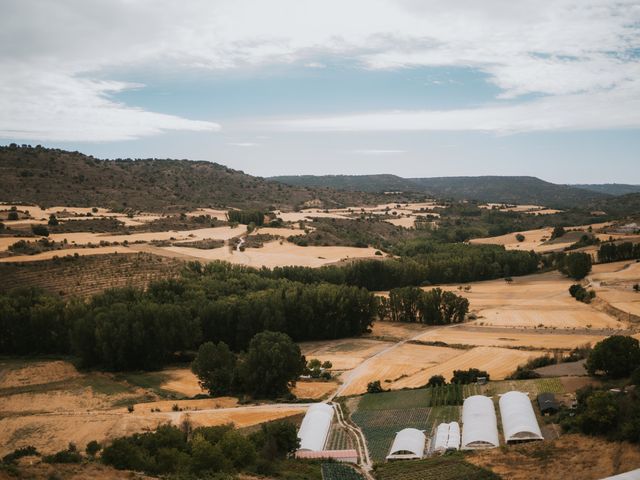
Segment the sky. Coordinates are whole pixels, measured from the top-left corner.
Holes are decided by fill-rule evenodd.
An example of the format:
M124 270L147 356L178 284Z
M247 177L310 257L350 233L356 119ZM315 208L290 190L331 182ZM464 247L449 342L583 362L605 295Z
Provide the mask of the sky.
M408 177L471 175L531 175L559 183L640 183L640 0L321 0L0 0L0 144L24 143L76 150L102 158L183 158L214 161L255 175L340 174L390 173Z

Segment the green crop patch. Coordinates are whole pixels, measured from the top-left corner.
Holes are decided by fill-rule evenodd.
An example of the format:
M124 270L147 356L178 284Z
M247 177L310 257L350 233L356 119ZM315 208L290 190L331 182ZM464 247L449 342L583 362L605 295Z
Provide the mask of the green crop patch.
M358 404L358 411L378 410L399 409L422 408L430 406L431 388L422 388L424 389L407 390L403 390L363 395Z
M398 461L377 465L374 470L375 476L378 480L458 480L462 479L469 480L495 480L501 478L497 475L489 470L471 464L466 462L462 454L452 454L446 456L414 461Z
M350 466L338 463L324 463L321 467L323 480L364 480L363 476Z

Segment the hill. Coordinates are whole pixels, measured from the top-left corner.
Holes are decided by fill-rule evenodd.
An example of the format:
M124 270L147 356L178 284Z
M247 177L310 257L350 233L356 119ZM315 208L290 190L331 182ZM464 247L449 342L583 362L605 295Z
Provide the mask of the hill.
M76 152L11 144L0 148L0 177L2 181L0 201L18 203L34 203L44 207L63 205L92 207L99 206L117 210L132 209L151 211L177 210L203 206L251 208L262 208L272 205L282 208L294 208L308 203L329 208L376 202L376 195L348 191L322 190L287 185L246 174L213 162L166 159L130 159L102 160Z
M579 184L571 185L569 186L580 188L591 191L611 195L617 196L624 195L632 193L640 193L640 185L622 184L610 183L608 184Z
M300 187L320 187L340 189L352 191L383 192L396 191L421 193L440 199L444 198L456 200L475 200L483 202L526 204L536 204L564 208L578 206L583 206L610 197L605 193L591 191L573 186L553 184L534 177L522 176L437 177L431 178L404 178L392 175L333 176L281 176L270 179Z

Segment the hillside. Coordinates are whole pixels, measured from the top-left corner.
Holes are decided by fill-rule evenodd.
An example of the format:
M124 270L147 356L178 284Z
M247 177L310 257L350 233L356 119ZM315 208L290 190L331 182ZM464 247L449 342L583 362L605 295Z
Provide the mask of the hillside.
M48 148L12 145L0 147L0 177L2 181L0 201L18 203L34 203L44 207L61 205L82 206L100 206L118 210L131 209L150 211L176 210L203 206L263 208L272 205L282 208L292 208L316 201L329 208L374 202L377 196L355 192L310 189L306 187L293 187L243 173L213 162L165 159L115 160L102 160L80 153Z
M485 202L528 204L536 204L564 208L583 205L609 197L606 193L590 191L572 186L554 184L534 177L496 176L462 177L404 178L391 175L363 175L361 176L286 176L274 177L270 179L301 187L323 187L355 191L379 192L392 191L417 192L438 198L447 198L455 200L474 200Z
M618 196L633 193L640 193L640 185L624 184L609 183L607 184L575 184L570 186L579 188L595 192Z

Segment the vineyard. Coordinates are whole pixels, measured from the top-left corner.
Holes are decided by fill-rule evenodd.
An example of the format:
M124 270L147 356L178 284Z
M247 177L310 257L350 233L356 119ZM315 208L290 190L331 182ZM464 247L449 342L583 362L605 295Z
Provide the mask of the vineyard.
M330 450L339 450L354 449L355 447L354 442L347 430L336 423L334 423L331 428L325 449Z
M464 398L463 385L459 384L451 384L447 385L441 385L429 388L430 392L429 397L429 406L434 407L452 405L462 405Z
M364 480L364 477L358 473L355 469L347 465L339 463L325 463L321 465L322 477L323 480Z
M463 455L459 454L453 454L440 457L414 461L392 462L381 464L375 467L375 477L379 480L458 480L462 479L469 480L492 480L501 478L489 470L473 465L465 461Z
M36 287L63 297L72 296L86 297L109 288L129 286L143 288L153 281L177 276L182 268L182 262L172 259L144 253L122 254L117 254L71 257L31 262L0 264L0 291L6 291L18 287Z
M430 416L431 408L424 408L377 410L358 411L352 414L352 419L362 430L365 436L372 460L378 462L383 461L388 453L397 432L405 428L415 428L430 431L431 427Z

